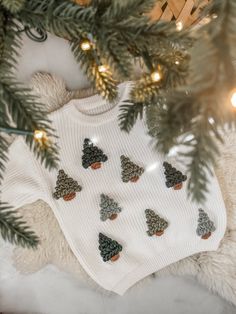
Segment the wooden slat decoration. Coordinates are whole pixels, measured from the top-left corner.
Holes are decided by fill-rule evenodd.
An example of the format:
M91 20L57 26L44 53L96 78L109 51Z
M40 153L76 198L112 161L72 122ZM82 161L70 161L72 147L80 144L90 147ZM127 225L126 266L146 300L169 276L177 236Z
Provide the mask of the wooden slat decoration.
M162 20L169 21L173 20L180 21L186 26L189 26L199 21L199 16L203 8L207 6L212 0L201 0L203 1L195 0L159 0L153 9L150 13L151 20Z

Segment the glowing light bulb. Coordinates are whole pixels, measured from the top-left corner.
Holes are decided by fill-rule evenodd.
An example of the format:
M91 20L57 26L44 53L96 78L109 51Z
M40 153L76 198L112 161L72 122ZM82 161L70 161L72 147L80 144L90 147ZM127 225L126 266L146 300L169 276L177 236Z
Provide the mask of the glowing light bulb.
M40 130L35 130L34 133L34 138L37 140L39 140L43 138L46 134L44 131Z
M101 65L98 67L98 71L101 73L106 72L108 68L104 65Z
M183 23L181 21L177 21L179 22L176 22L176 27L177 31L181 31L183 28Z
M199 25L200 24L201 25L205 25L210 23L211 21L211 17L209 15L205 17L200 21Z
M231 98L231 103L234 108L236 108L236 90L232 93Z
M159 71L156 71L152 73L151 76L152 80L155 82L157 82L161 80L161 75Z
M34 133L34 138L35 142L38 142L41 146L46 144L48 141L47 135L45 131L41 130L35 130Z
M214 124L215 122L213 118L211 116L208 120L210 124Z
M91 49L91 42L88 40L83 40L80 45L80 46L83 51L87 51Z
M176 65L179 65L180 63L177 59L175 62Z
M218 17L219 16L215 13L214 14L213 13L211 17L213 18L211 19L217 19Z

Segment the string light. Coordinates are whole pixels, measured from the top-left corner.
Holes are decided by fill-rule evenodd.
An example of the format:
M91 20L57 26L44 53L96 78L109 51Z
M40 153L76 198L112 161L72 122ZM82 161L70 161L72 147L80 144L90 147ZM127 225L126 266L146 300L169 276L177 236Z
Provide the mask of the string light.
M177 59L175 62L176 65L179 65L180 63Z
M99 67L98 65L98 70L101 74L102 73L106 72L108 68L106 68L108 67L104 65L100 65Z
M155 82L157 82L161 80L161 75L159 71L154 71L151 75L152 80Z
M219 16L215 13L211 15L212 19L217 19L218 17Z
M199 24L202 25L206 25L210 23L211 21L211 17L208 15L202 19Z
M46 132L42 130L35 130L34 133L34 138L35 142L39 143L41 146L46 144L47 141L48 143L48 140Z
M215 122L215 120L211 117L208 119L209 123L213 125Z
M236 90L234 90L231 95L231 104L235 109L236 107Z
M88 40L83 40L80 45L80 46L83 51L87 51L91 49L92 46L90 41Z
M183 28L183 23L181 21L177 21L179 22L176 22L176 27L177 31L181 31Z

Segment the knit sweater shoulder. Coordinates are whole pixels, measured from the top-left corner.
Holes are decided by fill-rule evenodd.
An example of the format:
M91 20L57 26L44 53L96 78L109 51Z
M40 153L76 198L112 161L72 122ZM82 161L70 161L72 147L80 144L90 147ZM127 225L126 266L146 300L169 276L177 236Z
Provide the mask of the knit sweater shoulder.
M209 192L203 209L214 224L214 231L208 239L202 239L198 226L200 205L191 202L187 199L186 184L184 181L182 189L176 190L171 187L167 187L163 164L167 159L159 154L153 146L143 121L139 121L129 134L121 131L118 122L119 107L129 96L130 83L124 83L119 86L119 101L115 104L106 103L98 95L80 100L72 100L62 108L49 115L58 136L60 160L59 169L50 171L46 170L34 156L26 144L23 137L17 138L9 148L9 159L4 176L1 199L16 208L28 203L41 199L49 204L70 246L78 261L92 278L104 288L122 295L129 288L143 278L173 263L198 252L216 250L225 232L226 226L226 211L216 176L210 178ZM155 214L162 218L165 226L164 234L157 236L148 229L147 218L147 209L152 223L155 223ZM116 247L120 258L113 262L109 257L111 247ZM184 163L180 164L172 157L172 166L185 174ZM107 205L116 210L116 219L108 219ZM74 182L72 194L65 197L71 182ZM135 169L135 177L130 178L131 169ZM103 243L108 243L108 247L104 246Z

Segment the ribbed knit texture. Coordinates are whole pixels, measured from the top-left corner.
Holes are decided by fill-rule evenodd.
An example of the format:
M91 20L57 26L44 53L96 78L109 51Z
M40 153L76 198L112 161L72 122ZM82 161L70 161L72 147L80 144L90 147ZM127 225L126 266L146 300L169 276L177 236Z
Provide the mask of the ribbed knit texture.
M62 197L58 200L52 197L55 189L58 171L49 172L43 168L28 149L22 138L17 139L11 146L9 152L10 159L7 165L2 190L2 200L7 201L15 207L32 202L40 198L46 201L51 207L57 219L72 250L83 267L94 280L104 288L115 292L121 295L130 287L144 277L172 263L198 252L217 249L226 229L226 213L219 186L215 177L210 179L209 193L204 209L215 224L216 230L208 240L204 240L196 234L199 206L186 200L186 181L181 190L175 191L166 187L163 165L164 159L150 146L150 138L145 132L145 127L142 121L138 121L130 135L120 131L117 118L120 103L128 98L129 84L120 84L120 100L118 104L107 104L97 96L90 97L84 100L72 100L66 106L50 115L59 136L58 143L60 147L60 169L64 170L67 175L77 181L83 187L73 200L66 202ZM82 168L82 151L85 138L89 138L107 155L108 159L100 169L95 170ZM123 248L119 259L114 262L103 262L99 249L98 236L100 232L118 242ZM135 164L146 169L137 182L122 183L120 155L128 156ZM167 221L169 225L162 236L148 236L145 213L145 209L151 209ZM101 221L100 216L100 200L101 194L105 194L116 201L122 209L115 220ZM183 165L171 164L184 173Z

